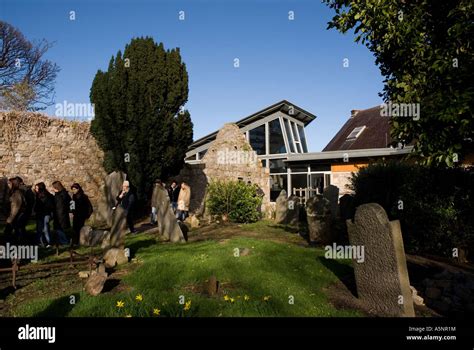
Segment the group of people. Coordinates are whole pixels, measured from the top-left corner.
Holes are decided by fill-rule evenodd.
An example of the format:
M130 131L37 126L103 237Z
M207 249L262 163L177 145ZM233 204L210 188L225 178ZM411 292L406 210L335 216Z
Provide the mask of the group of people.
M177 220L183 221L187 218L189 214L189 210L191 194L191 188L187 183L183 181L179 186L176 180L173 180L168 187L161 180L157 180L155 183L156 185L165 189L168 193L171 205L173 212L176 216ZM157 224L157 210L156 203L153 203L153 199L155 196L155 191L152 197L152 201L151 224Z
M189 210L191 194L191 188L187 183L183 181L179 187L177 181L173 181L168 189L168 193L170 198L172 208L174 213L175 213L178 220L183 221L187 218L189 214Z
M86 220L90 218L93 212L93 207L89 198L85 193L80 184L75 183L70 186L72 197L60 181L53 181L52 186L53 193L49 192L44 182L39 182L32 188L26 185L19 176L8 179L10 208L6 223L5 234L5 241L15 244L30 242L46 247L53 245L63 245L70 244L74 246L79 245L80 232ZM178 220L183 221L188 217L191 194L191 187L183 181L180 185L174 180L169 187L165 187L168 192L172 209ZM127 225L131 233L136 232L133 217L133 210L136 200L136 196L130 189L130 181L124 181L120 192L116 198L116 207L121 206L126 213ZM33 214L36 220L36 237L27 237L26 226ZM156 222L156 208L152 215L152 222ZM53 222L53 230L49 227Z
M32 241L31 237L27 237L26 226L33 213L36 219L36 234L33 240L36 245L47 246L53 244L64 245L68 244L79 245L80 231L86 221L91 215L93 211L92 204L80 185L76 183L71 185L72 198L60 181L53 181L52 186L53 194L48 191L44 182L39 182L32 188L25 185L22 178L17 176L8 180L10 207L9 214L6 221L5 236L6 241L16 244ZM72 228L72 237L68 240L67 233ZM53 225L53 233L50 228L51 221ZM72 226L70 217L72 215Z

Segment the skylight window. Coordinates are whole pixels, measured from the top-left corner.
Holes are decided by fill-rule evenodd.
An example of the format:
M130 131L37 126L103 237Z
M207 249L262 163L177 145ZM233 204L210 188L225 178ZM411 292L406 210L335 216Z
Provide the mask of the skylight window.
M365 124L364 126L360 126L355 128L354 129L347 137L347 140L353 140L357 139L366 127Z

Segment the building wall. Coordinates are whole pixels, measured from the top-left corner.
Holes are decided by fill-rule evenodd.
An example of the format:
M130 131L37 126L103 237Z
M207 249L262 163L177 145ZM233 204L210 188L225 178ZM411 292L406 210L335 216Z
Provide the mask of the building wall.
M95 207L97 205L100 193L99 189L103 184L106 173L102 165L103 161L103 154L89 130L90 124L86 122L75 122L60 120L36 113L0 112L0 177L20 176L28 186L40 182L45 182L48 189L52 191L51 183L56 180L61 181L68 191L72 183L78 182L84 189Z
M354 192L348 188L352 174L352 172L357 172L359 169L368 165L367 163L357 163L353 162L351 163L347 163L331 164L331 185L337 186L339 189L339 196L347 194L351 194Z

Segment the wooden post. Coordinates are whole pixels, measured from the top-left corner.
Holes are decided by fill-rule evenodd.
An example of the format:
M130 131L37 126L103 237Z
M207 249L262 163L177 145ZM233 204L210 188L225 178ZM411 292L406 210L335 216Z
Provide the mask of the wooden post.
M12 285L15 290L16 288L16 274L18 270L18 259L13 259L12 262Z

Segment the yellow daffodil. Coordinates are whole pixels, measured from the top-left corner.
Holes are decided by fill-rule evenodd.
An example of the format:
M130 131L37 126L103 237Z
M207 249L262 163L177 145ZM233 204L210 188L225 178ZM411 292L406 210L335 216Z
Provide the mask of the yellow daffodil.
M271 296L264 296L263 300L265 301L269 301L271 298Z
M157 316L159 316L161 312L161 310L157 308L154 308L153 310L153 314Z
M247 295L245 295L244 298L245 301L249 301L250 299L251 298Z
M192 304L191 300L187 302L186 302L184 307L184 311L186 311L190 310L191 306L191 302Z
M230 299L231 298L227 295L225 295L224 298L225 301L229 301Z
M123 308L125 304L124 303L124 302L120 300L121 301L117 301L116 306L118 308Z
M230 298L230 302L233 303L235 302L235 299L234 298Z
M135 298L135 300L139 302L143 301L143 296L140 294L138 294Z

